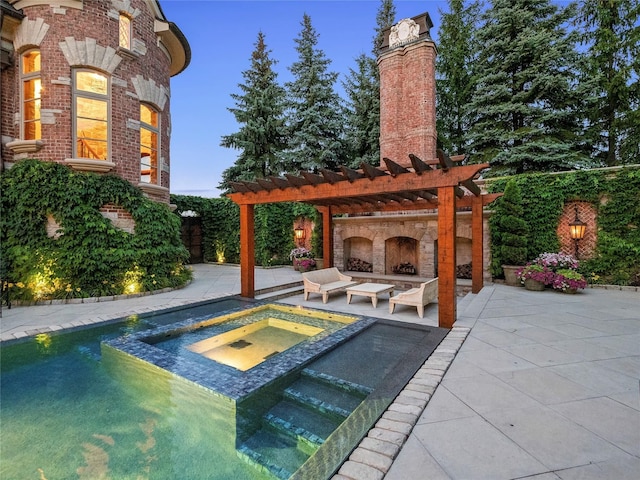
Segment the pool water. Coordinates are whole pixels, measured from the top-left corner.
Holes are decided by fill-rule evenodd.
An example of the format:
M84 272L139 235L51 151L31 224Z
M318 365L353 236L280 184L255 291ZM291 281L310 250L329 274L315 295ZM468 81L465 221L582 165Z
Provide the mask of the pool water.
M137 386L122 382L119 376L133 373L120 371L116 377L99 359L100 340L147 328L145 323L136 323L64 335L40 336L34 341L2 348L1 409L0 477L4 480L49 479L123 479L254 479L267 478L237 458L234 438L222 427L226 421L207 391L151 369L136 368Z
M275 318L268 318L244 327L239 327L233 330L189 345L187 349L217 362L231 366L241 371L245 371L323 331L321 328L294 323Z
M190 479L224 480L306 478L317 480L328 479L445 335L444 329L409 326L370 319L366 329L307 364L301 372L263 390L252 393L240 404L219 401L221 395L149 363L102 348L109 341L141 335L190 316L186 310L142 319L133 317L124 322L65 334L40 335L21 343L1 346L0 417L0 479L48 479ZM215 307L200 306L194 312L203 318L210 317ZM307 406L322 407L320 413L308 414ZM293 440L285 430L295 428Z

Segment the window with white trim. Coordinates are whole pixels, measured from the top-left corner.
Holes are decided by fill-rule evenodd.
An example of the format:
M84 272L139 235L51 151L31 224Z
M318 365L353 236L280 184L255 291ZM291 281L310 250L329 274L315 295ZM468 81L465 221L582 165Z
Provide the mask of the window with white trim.
M75 69L74 74L73 90L74 124L74 157L101 160L107 160L109 156L109 77L97 71L82 69Z
M159 165L159 116L156 109L146 104L140 104L140 155L141 159L140 168L140 182L157 185L161 184Z
M35 49L26 52L21 55L21 59L22 111L22 118L20 135L23 140L37 140L41 139L41 94L42 90L41 71L41 58L39 50Z
M131 39L132 37L131 18L123 14L119 14L119 46L124 49L131 50Z

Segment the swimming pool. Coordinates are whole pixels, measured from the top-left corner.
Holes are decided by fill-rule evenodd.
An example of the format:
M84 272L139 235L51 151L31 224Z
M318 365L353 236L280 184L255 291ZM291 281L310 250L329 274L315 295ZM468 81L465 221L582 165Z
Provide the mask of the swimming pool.
M101 344L124 337L148 338L148 333L190 316L188 309L164 315L127 319L121 323L58 335L40 335L20 344L2 345L2 382L0 391L2 432L1 479L47 478L113 479L178 478L199 479L328 478L444 336L445 330L370 320L370 325L304 366L269 383L268 389L245 390L240 405L222 402L213 391L150 363L134 361L108 361L101 351ZM297 402L310 402L320 408L326 391L318 386L329 382L334 406L322 412L323 417L301 418ZM192 309L199 319L211 316L220 305L210 304ZM286 431L301 421L307 424L292 437Z

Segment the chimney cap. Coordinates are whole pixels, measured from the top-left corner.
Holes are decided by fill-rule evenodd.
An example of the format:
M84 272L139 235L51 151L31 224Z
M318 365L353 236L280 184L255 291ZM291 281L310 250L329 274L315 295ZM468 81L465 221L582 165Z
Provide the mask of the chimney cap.
M381 54L391 49L421 40L431 40L430 29L434 26L428 11L411 18L402 19L394 25L383 30L383 41L379 51L380 55ZM394 45L390 46L390 36L395 37ZM398 32L394 27L400 27L400 31ZM391 34L394 29L394 35Z

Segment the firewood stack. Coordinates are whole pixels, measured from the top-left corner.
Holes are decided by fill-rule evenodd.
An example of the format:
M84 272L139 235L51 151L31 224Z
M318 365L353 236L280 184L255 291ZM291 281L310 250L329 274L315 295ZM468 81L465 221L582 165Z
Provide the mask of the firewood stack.
M347 266L347 271L364 272L372 272L372 264L361 259L352 257L348 259Z

